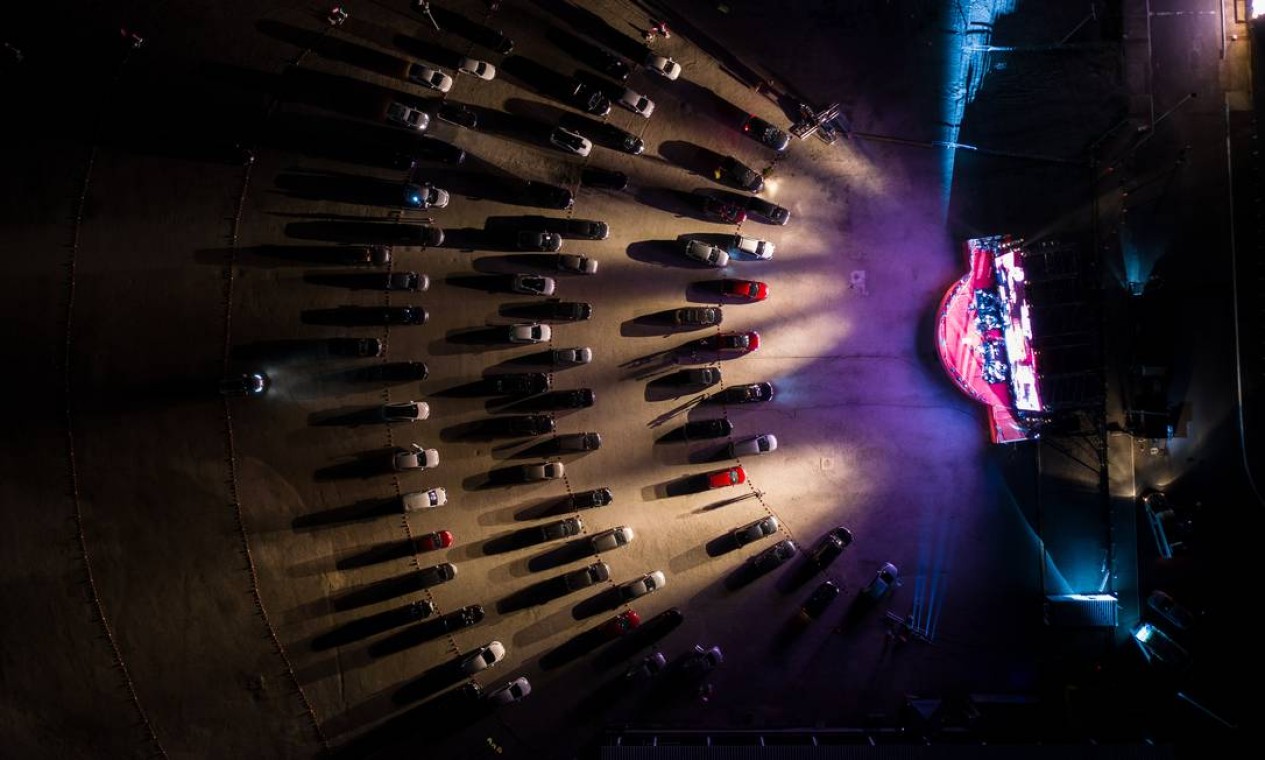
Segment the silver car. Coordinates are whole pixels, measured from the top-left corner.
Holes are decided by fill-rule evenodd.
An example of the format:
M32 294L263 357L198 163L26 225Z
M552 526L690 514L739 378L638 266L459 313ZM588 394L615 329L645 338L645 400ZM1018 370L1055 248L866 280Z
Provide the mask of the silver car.
M551 277L532 274L519 273L514 275L511 287L513 292L522 294L550 296L554 294L556 289L556 280Z
M772 242L756 238L735 234L730 247L730 254L746 254L761 260L767 260L772 258L775 248Z
M776 436L772 434L764 434L732 442L729 446L729 453L730 457L752 456L770 452L777 449L778 443Z
M514 324L508 328L507 335L510 342L518 344L536 344L548 342L551 338L551 327L545 324L533 323Z
M447 497L446 488L438 487L423 491L406 493L401 496L401 501L404 512L408 512L440 507L447 503Z
M663 587L667 583L663 571L654 571L620 586L620 593L625 600L632 600L649 594Z
M461 661L460 669L463 674L470 676L492 667L504 659L506 651L501 642L494 640L468 655Z
M430 122L430 115L417 108L398 102L391 102L388 107L386 113L387 120L405 127L421 132L425 131L428 127Z
M769 515L734 531L733 538L738 545L742 546L771 535L777 532L779 524L776 518Z
M727 266L729 262L729 255L719 247L697 240L689 240L685 247L685 255L691 259L710 266L719 268Z
M626 526L620 526L595 535L590 540L590 546L594 552L611 551L628 544L633 540L635 535L633 530Z
M488 692L485 697L489 702L499 705L505 705L519 702L531 693L531 686L527 678L521 676Z
M573 347L571 348L555 349L551 351L550 357L554 366L559 367L577 366L591 363L593 355L591 347Z

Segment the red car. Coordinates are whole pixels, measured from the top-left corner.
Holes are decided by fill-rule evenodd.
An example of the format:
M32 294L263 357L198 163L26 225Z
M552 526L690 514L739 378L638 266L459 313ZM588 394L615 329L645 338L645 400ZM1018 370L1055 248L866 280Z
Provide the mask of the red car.
M734 224L740 224L746 220L746 211L736 204L718 200L713 198L706 198L703 203L703 211L704 215L722 222Z
M708 488L713 489L727 487L745 482L745 470L740 466L734 467L709 473L705 477L707 478Z
M453 543L453 534L449 531L443 530L420 536L416 539L416 543L420 551L430 551L450 547Z
M634 610L630 609L604 622L599 629L606 639L614 640L631 630L641 625L640 615Z
M762 301L767 297L768 287L766 283L757 281L726 279L722 281L722 292L724 296L753 301Z
M700 347L705 350L729 353L747 354L756 351L760 345L760 338L759 333L751 330L746 332L730 332L720 333L716 336L702 339L699 342Z

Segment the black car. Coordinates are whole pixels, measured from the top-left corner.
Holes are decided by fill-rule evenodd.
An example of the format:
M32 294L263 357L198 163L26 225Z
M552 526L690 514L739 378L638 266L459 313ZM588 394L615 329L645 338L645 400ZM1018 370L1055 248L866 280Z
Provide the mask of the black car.
M756 219L765 223L777 225L787 225L791 213L786 209L756 196L751 196L747 201L746 210Z
M452 632L475 625L483 620L485 616L484 608L480 605L476 604L467 606L441 617L438 621L445 632Z
M686 423L683 428L683 434L688 439L705 439L722 437L730 435L733 430L733 425L729 420L722 418L693 421Z
M385 347L382 341L376 338L334 338L329 341L330 352L335 355L358 357L375 357L382 356L385 351Z
M751 384L730 386L712 396L711 399L720 403L752 403L770 401L774 396L774 389L770 382L763 382Z
M448 563L439 564L418 570L416 577L419 587L425 588L441 584L453 580L456 576L457 571L455 565Z
M619 171L596 168L585 168L581 174L581 185L588 187L621 191L627 188L628 182L627 174Z
M781 565L793 557L798 553L798 548L792 540L785 539L767 548L751 558L750 563L753 570L758 573L765 573Z
M824 611L838 596L840 592L840 588L830 580L823 582L815 589L802 606L801 611L808 619L818 619Z
M420 306L403 306L399 307L365 307L365 315L385 324L412 325L425 324L429 319L429 314L425 308Z
M595 432L586 432L582 433L575 433L558 436L555 440L555 444L560 451L594 451L600 449L602 445L602 440L600 434Z
M809 556L810 560L819 568L823 570L843 553L844 549L850 545L853 539L852 534L846 527L840 526L833 529L825 535Z
M604 117L610 113L611 105L610 99L598 89L590 85L580 82L573 82L567 96L568 102L577 108L595 116Z
M592 389L582 388L559 393L555 398L555 402L558 408L584 408L593 406L595 402L595 394Z
M570 498L570 505L572 509L579 509L594 508L609 505L613 500L613 496L610 489L604 487L574 494Z
M562 576L564 585L567 590L577 590L590 587L596 583L609 580L610 574L608 565L602 562L598 562L581 569L569 572Z
M551 386L551 381L548 374L536 372L525 373L505 374L494 376L488 379L488 385L494 393L509 395L533 395L546 392Z
M790 138L788 134L766 121L754 115L750 115L742 126L742 132L753 139L779 152L785 151L789 144Z
M545 319L565 321L583 321L591 318L593 309L591 304L584 302L563 302L559 301L546 303L542 309L541 319Z
M429 279L424 275L414 272L385 272L378 275L366 275L367 281L384 290L411 291L423 291L429 288Z
M429 372L428 367L424 362L416 361L405 361L380 364L365 368L358 373L358 377L365 380L396 382L401 382L427 379Z
M269 380L266 374L259 372L250 372L225 378L220 383L219 387L222 394L228 396L253 396L265 393L269 385Z
M571 52L580 60L596 69L602 73L620 82L626 80L631 72L631 68L621 57L606 49L582 40Z
M723 320L722 310L718 307L688 307L675 310L673 315L674 323L679 326L712 326L721 324Z
M505 418L503 422L505 431L511 435L532 436L538 436L554 432L556 423L553 418L547 415L535 414L531 415L521 415Z
M476 129L478 122L477 114L468 107L450 100L443 100L436 111L436 117L441 120L470 129Z
M764 181L761 175L731 156L725 156L720 163L715 172L715 179L749 192L758 193L763 189Z
M576 127L580 132L600 145L631 155L640 155L644 153L645 143L641 138L613 124L604 122L600 123L593 123L589 120L584 120L588 123Z
M562 210L570 209L574 201L574 197L569 189L541 182L528 181L523 186L518 196L519 203Z
M605 240L609 235L609 226L603 221L573 218L564 218L544 216L523 216L517 221L521 226L535 230L542 230L547 232L556 233L567 239Z
M436 161L455 165L463 163L466 157L465 151L459 147L443 141L428 137L418 137L416 141L413 155L417 158L424 160Z
M545 524L537 529L541 541L549 541L579 535L583 529L583 522L577 517L572 517Z

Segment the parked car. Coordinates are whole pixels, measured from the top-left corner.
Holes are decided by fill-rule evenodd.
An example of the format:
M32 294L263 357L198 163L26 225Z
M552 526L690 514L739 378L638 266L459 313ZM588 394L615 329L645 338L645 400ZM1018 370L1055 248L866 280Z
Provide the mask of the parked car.
M778 442L776 437L772 434L764 434L732 442L729 446L729 455L733 457L752 456L767 453L777 449Z
M735 543L739 546L743 546L776 533L779 527L779 523L775 516L768 515L747 525L735 530L732 534Z
M591 304L584 302L573 302L551 301L542 307L541 312L545 319L564 321L584 321L592 318L593 308Z
M702 201L702 211L705 216L718 222L733 224L740 224L745 221L747 215L745 210L735 203L708 197Z
M631 74L631 69L623 59L614 53L597 45L591 44L582 39L571 51L578 59L591 66L606 75L620 82L624 81Z
M688 307L678 309L674 312L673 319L675 325L698 327L719 325L723 320L723 313L719 307Z
M580 388L559 393L555 398L555 403L558 408L570 408L570 409L591 407L595 402L595 393L592 389L586 388Z
M765 120L751 114L742 125L742 132L751 138L779 152L785 151L789 145L790 139L789 135Z
M652 52L645 58L644 67L664 77L669 80L677 80L681 72L681 66L671 58L658 55Z
M556 264L558 270L569 273L590 275L596 273L598 268L598 261L589 257L575 254L561 254L557 257Z
M519 231L515 239L517 247L521 250L551 252L559 251L562 245L562 239L560 235L539 230Z
M428 290L430 282L428 275L405 271L403 272L389 272L378 275L365 275L365 277L378 282L383 290L396 291L423 292Z
M685 439L708 439L722 437L732 434L733 424L726 418L713 418L688 422L681 428Z
M625 89L616 102L622 107L644 118L649 118L652 114L655 108L655 103L649 98L630 89Z
M551 328L548 324L530 323L510 325L507 331L507 338L511 343L522 344L536 344L548 342L551 337Z
M571 190L546 183L534 181L528 181L523 185L518 197L520 202L530 205L561 210L570 209L575 201Z
M441 102L436 111L436 117L441 120L452 124L474 130L478 124L477 114L473 110L466 106L448 99Z
M463 57L459 62L457 69L458 72L474 76L485 81L490 81L494 79L496 75L496 68L491 64L485 61L466 57Z
M467 676L472 676L494 666L503 660L506 654L505 648L501 642L494 640L470 653L461 660L459 668L462 673Z
M661 652L657 651L648 655L635 665L625 672L625 678L631 680L648 679L664 671L667 665L666 656Z
M703 367L701 368L692 368L684 370L681 376L682 384L693 386L709 387L720 382L722 377L721 370L717 367Z
M425 65L414 63L409 67L407 77L410 81L438 91L444 93L448 92L452 88L453 81L451 77L443 72Z
M605 117L610 113L611 107L610 99L596 87L580 82L573 82L567 95L567 101L572 105L590 114L601 117Z
M691 239L686 242L684 251L687 258L712 267L721 268L727 266L729 262L729 256L723 249L699 240Z
M768 286L765 282L734 279L726 279L721 281L722 294L727 297L737 298L749 301L761 301L768 297Z
M666 583L665 573L656 570L631 581L622 584L619 588L620 595L626 601L642 597L663 587Z
M1151 623L1143 621L1135 625L1131 632L1134 640L1141 649L1148 662L1158 662L1170 668L1181 670L1189 666L1190 658L1188 651L1162 630Z
M372 380L390 382L400 382L418 380L427 380L429 373L428 367L424 362L416 361L406 361L404 362L393 362L373 365L360 370L357 376L366 380Z
M389 265L392 260L392 247L388 245L357 245L340 249L346 252L345 259L348 264L383 266Z
M586 347L570 347L559 349L551 349L550 354L550 363L556 367L568 367L584 365L591 363L593 356L592 348Z
M430 411L429 405L425 402L408 401L404 402L393 402L385 404L379 409L382 420L389 423L396 422L413 422L428 419Z
M433 551L438 549L451 547L454 541L453 534L449 531L444 530L432 532L415 537L414 543L418 551Z
M748 255L761 260L768 260L772 258L775 248L774 244L768 241L739 234L734 234L729 251L732 255Z
M403 187L404 205L409 207L421 209L442 209L448 206L450 197L447 191L427 183L422 184L410 183L405 183Z
M483 606L476 604L472 604L441 617L438 621L443 630L450 633L455 631L474 626L485 618L485 612Z
M715 489L744 483L746 478L744 469L740 466L733 467L708 473L705 475L708 488Z
M395 471L422 470L434 469L439 463L439 452L435 449L425 449L417 444L410 444L408 448L397 451L392 459Z
M505 431L512 435L527 436L536 436L548 434L554 432L556 423L552 417L542 414L534 414L530 415L519 415L502 418Z
M759 574L766 573L783 564L798 553L798 547L791 539L785 539L769 547L752 557L750 561L753 571Z
M758 383L730 386L711 397L715 401L722 403L753 403L769 401L774 398L774 389L771 383L763 382Z
M700 645L695 645L692 652L682 661L682 671L687 677L696 679L704 677L724 662L722 650L718 645L706 648Z
M493 393L508 395L533 395L547 392L551 387L551 379L548 374L537 372L502 374L492 376L487 380L488 386Z
M628 544L634 539L635 535L631 528L624 526L620 526L597 534L590 538L590 548L596 553L611 551Z
M558 449L562 451L592 451L600 449L602 445L602 440L600 434L595 432L587 432L583 433L575 433L559 436L555 439Z
M526 463L519 468L521 479L526 482L554 480L563 477L566 467L560 462Z
M385 343L379 338L334 338L329 341L330 352L335 355L357 357L381 357L385 352Z
M589 587L597 583L609 580L610 576L609 566L603 562L596 562L584 568L566 573L562 576L564 587L570 591L578 590Z
M640 615L634 610L630 609L607 620L597 629L606 640L613 640L640 626L641 622Z
M430 123L430 116L426 112L414 107L394 100L388 106L385 114L388 121L421 132L425 131Z
M506 705L520 702L531 693L532 689L529 681L524 675L486 692L485 700L495 705Z
M464 150L448 142L428 137L419 137L412 145L415 152L411 168L415 168L416 160L423 160L436 161L454 165L458 165L464 162L466 155Z
M1197 620L1197 615L1181 605L1170 595L1162 590L1156 589L1151 592L1147 599L1147 606L1166 620L1176 628L1182 630L1188 630L1194 627Z
M457 567L450 563L441 563L436 565L424 568L417 571L416 579L420 587L425 588L451 581L457 576Z
M751 196L747 201L746 209L757 221L777 225L785 225L789 222L790 213L787 209L757 196Z
M801 612L807 619L818 619L824 611L838 596L841 590L833 581L826 580L817 586L801 607Z
M575 218L565 218L542 216L532 216L523 218L523 223L533 228L560 235L565 239L606 240L609 235L609 226L603 221Z
M581 131L590 137L597 143L629 155L640 155L644 153L645 144L643 139L613 124L604 122L600 124L584 125Z
M877 601L888 595L900 581L897 567L891 563L883 563L870 581L861 591L862 596L872 601Z
M853 541L853 537L851 531L845 527L839 526L828 532L809 556L809 560L821 570L825 570L834 560L838 558Z
M530 274L515 274L511 286L513 292L522 294L548 296L553 295L556 289L556 280L552 277Z
M419 325L427 323L429 319L428 311L423 306L396 306L394 307L364 307L366 316L375 318L385 324L408 325Z
M405 512L419 511L424 509L437 508L447 503L447 497L446 488L438 487L423 491L406 493L401 496L402 507Z
M628 176L624 172L593 167L588 167L581 172L581 182L582 186L619 191L626 189L628 184ZM644 143L641 147L644 151Z
M760 343L760 337L757 331L747 331L745 332L727 332L699 339L699 346L704 350L726 353L746 354L758 350Z
M609 505L613 500L613 495L609 488L603 487L573 494L569 499L570 508L576 510L594 508Z
M219 383L220 391L223 395L240 397L245 396L256 396L264 394L270 385L270 380L264 372L248 372L226 378Z
M748 192L757 193L763 189L764 181L762 175L756 172L731 156L725 156L715 170L714 175L717 180L733 186Z
M554 521L541 526L537 529L538 537L541 541L552 541L579 535L583 530L583 522L577 516Z
M590 155L592 147L591 141L579 134L561 127L557 127L552 130L549 137L550 143L562 150L583 157Z

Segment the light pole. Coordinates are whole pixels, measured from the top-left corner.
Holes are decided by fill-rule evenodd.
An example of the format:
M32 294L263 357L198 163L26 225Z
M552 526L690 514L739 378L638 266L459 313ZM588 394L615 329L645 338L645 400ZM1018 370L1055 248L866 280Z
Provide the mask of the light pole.
M438 23L431 12L430 4L428 0L415 0L415 10L424 13L432 23L437 31L442 31Z

